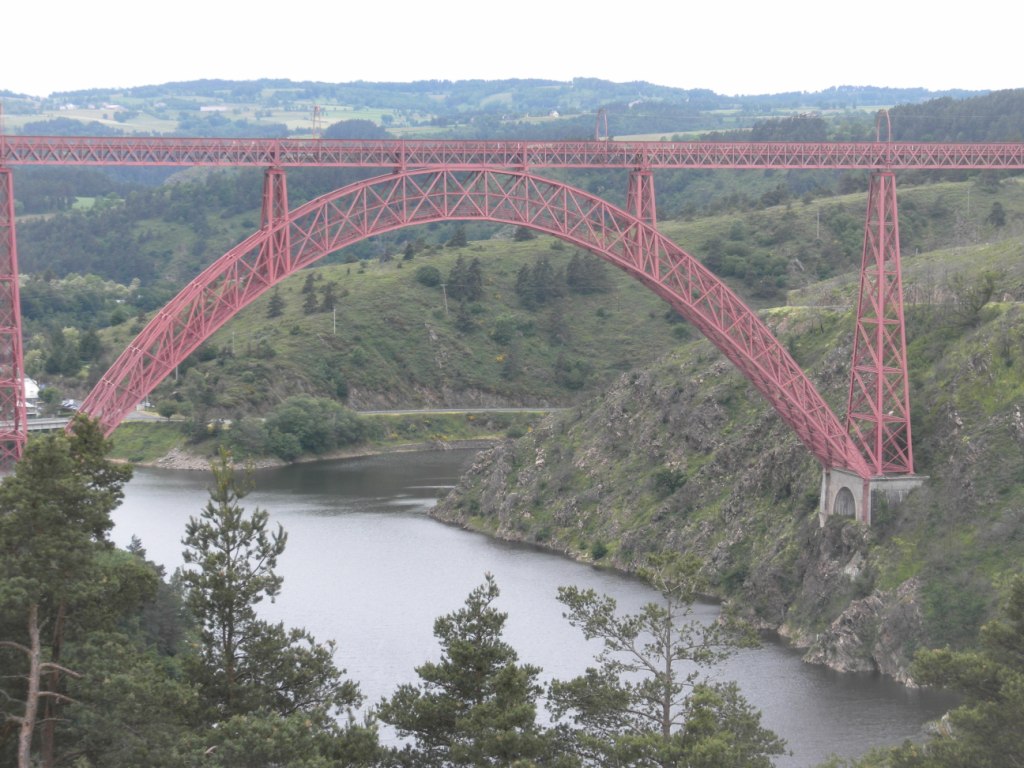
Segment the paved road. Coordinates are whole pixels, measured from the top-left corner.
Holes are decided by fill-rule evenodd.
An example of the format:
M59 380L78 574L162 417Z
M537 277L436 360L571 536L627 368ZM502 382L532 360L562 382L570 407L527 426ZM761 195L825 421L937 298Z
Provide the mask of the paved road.
M463 408L424 409L375 410L357 411L358 415L397 415L466 414L505 413L545 413L562 411L566 408L546 407ZM70 417L27 418L28 431L51 431L63 429L71 418ZM151 412L143 411L135 411L125 416L125 421L148 421L155 422L164 421L163 417Z

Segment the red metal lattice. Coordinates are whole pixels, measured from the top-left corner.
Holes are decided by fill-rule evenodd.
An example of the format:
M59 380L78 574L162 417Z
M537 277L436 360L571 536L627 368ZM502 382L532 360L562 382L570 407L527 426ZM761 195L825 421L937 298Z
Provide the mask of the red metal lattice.
M985 144L886 142L837 143L561 141L550 142L423 140L228 139L214 138L9 136L2 145L0 164L180 166L335 167L418 168L587 168L824 169L993 169L1024 170L1024 143L989 143Z
M850 384L847 412L847 429L868 460L873 475L898 474L913 474L909 393L895 178L891 172L871 174Z
M866 476L868 467L853 441L802 371L756 315L732 291L686 252L632 215L570 186L523 173L480 170L472 171L414 171L375 178L336 191L294 210L284 222L277 216L196 278L145 327L83 402L82 411L100 420L107 433L192 351L237 312L282 278L349 244L399 228L449 219L478 220L526 226L593 251L638 279L663 298L707 336L753 382L823 465L844 467ZM287 247L280 252L266 246L285 227L289 230ZM639 261L635 246L640 231L651 249Z
M0 168L0 465L9 466L20 458L27 438L26 412L17 257L14 215L13 179L10 169Z

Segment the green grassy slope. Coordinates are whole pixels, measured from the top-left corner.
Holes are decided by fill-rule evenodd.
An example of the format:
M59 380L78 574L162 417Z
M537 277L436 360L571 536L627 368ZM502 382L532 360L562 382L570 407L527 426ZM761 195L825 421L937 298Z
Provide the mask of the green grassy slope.
M295 393L334 397L347 394L347 404L359 408L491 405L555 405L573 402L582 390L601 386L619 373L645 363L675 346L688 332L656 297L613 268L605 267L612 282L610 292L587 295L570 294L533 310L524 309L515 294L516 275L523 265L532 265L538 255L545 255L556 269L564 268L572 252L544 238L528 241L492 240L415 256L414 260L328 265L295 275L277 288L284 309L279 317L267 318L271 294L265 294L213 336L190 362L216 387L216 411L228 416L259 412ZM416 269L431 265L447 276L459 253L468 261L478 257L483 271L485 296L465 308L474 328L459 330L459 307L440 287L426 287L416 280ZM313 275L317 300L328 283L335 283L336 311L305 313L303 289L308 273ZM111 330L105 341L113 348L125 345L139 325L133 320ZM153 401L175 396L183 382L170 379L152 397Z

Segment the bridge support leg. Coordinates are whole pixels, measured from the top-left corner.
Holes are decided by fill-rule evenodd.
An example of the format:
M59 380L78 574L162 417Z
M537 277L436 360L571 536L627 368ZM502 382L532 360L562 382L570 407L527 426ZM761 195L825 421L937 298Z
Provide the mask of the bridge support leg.
M895 179L892 172L878 172L871 175L852 362L846 425L848 432L867 460L873 476L912 475L914 471L911 435L911 426Z
M656 212L655 195L652 171L648 168L640 168L630 171L626 210L644 223L656 228ZM650 231L638 229L630 246L630 257L637 266L655 277L658 275L657 254L651 244Z
M0 167L0 466L10 466L21 457L27 438L24 369L21 324L12 173L10 169Z
M261 229L272 231L272 235L262 247L258 262L269 284L273 284L280 277L290 273L290 228L287 223L289 213L286 178L284 170L279 168L268 168L265 172L264 179L261 218Z

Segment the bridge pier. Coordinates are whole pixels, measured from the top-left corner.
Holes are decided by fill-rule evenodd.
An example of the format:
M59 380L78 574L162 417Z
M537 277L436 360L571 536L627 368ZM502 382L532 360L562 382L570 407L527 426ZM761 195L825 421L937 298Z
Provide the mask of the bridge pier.
M911 490L920 486L926 481L928 477L917 475L882 476L863 478L851 471L838 468L827 468L823 471L819 509L819 522L822 527L831 515L850 516L866 525L872 525L872 499L876 493L884 494L884 498L891 503L901 502Z

